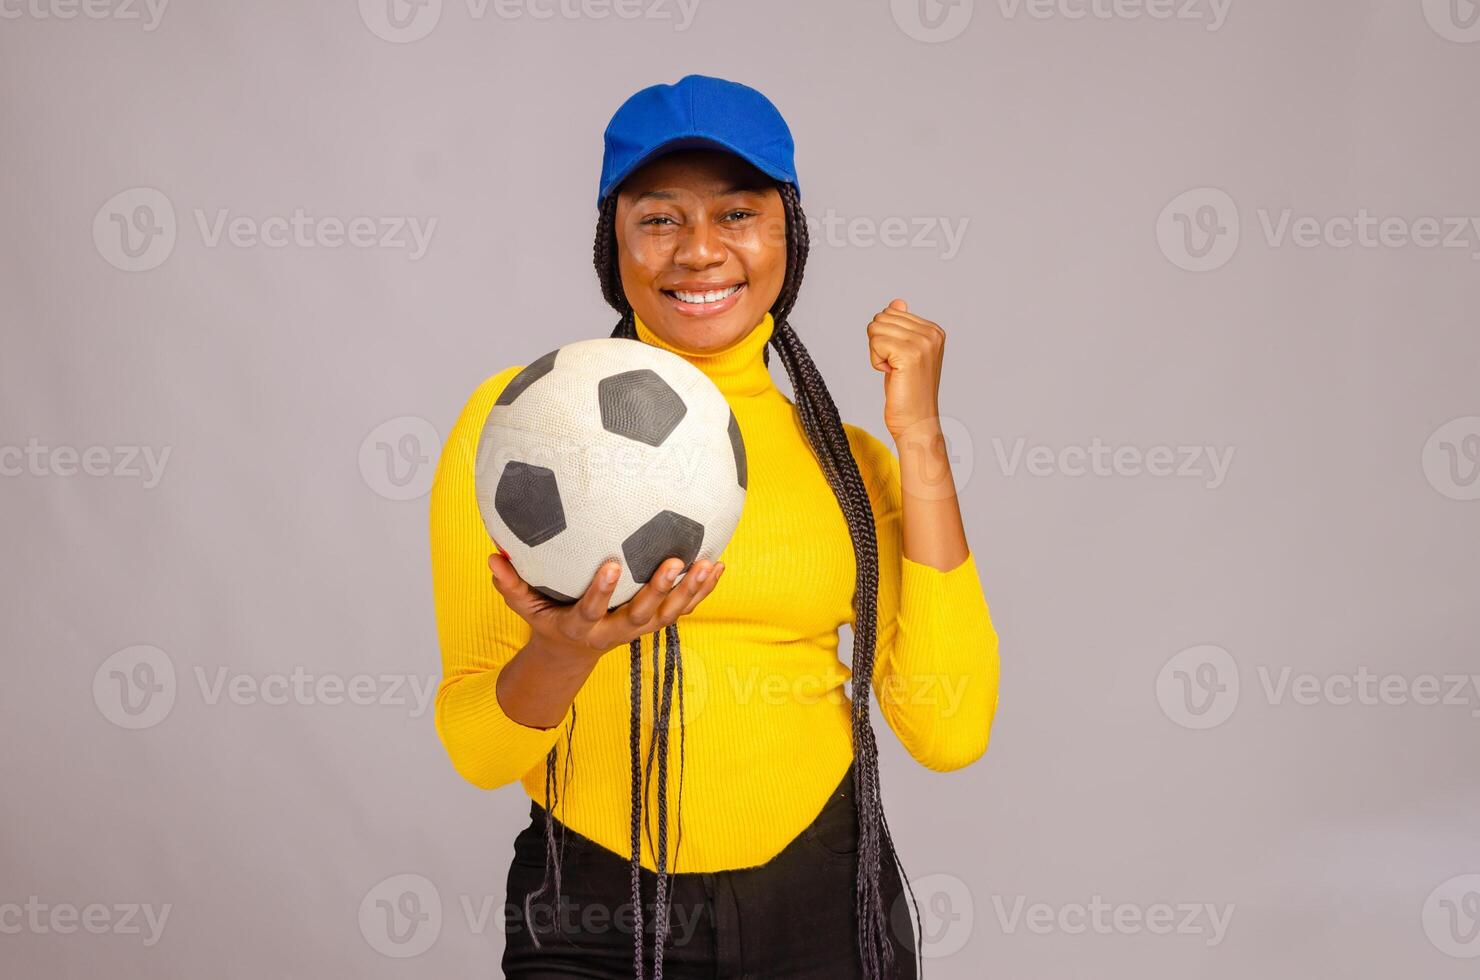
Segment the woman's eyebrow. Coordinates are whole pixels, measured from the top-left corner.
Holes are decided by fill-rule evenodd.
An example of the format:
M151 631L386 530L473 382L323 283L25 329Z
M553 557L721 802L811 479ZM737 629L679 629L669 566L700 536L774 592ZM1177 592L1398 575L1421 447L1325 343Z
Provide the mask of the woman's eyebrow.
M740 193L761 193L765 188L758 184L742 182L721 187L713 196L720 197ZM634 204L646 199L667 200L673 200L677 198L677 194L669 190L651 189L638 194L633 200Z

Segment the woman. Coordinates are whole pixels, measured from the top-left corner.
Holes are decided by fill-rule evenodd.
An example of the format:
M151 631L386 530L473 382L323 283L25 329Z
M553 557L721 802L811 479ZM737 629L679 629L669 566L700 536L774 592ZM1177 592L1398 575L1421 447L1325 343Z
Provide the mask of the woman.
M826 386L787 319L802 280L808 242L788 127L761 93L731 82L694 75L635 93L607 126L594 259L605 298L622 317L613 332L675 352L703 370L726 397L744 434L748 480L745 510L720 562L668 560L629 602L607 611L619 564L608 562L576 603L556 604L529 587L489 539L477 515L470 461L489 408L520 367L492 376L473 394L448 438L431 495L434 585L445 675L435 701L437 730L458 772L482 788L520 781L531 797L531 824L516 838L509 876L504 967L507 976L914 977L919 972L902 876L883 815L867 690L843 691L850 677L870 677L885 720L918 762L941 772L966 766L985 751L998 698L998 643L964 531L938 424L937 399L945 333L895 299L866 327L869 361L884 374L886 424L900 456L862 429L842 423ZM779 354L796 396L784 397L769 372L769 346ZM838 629L847 622L853 630L852 671L838 661ZM932 693L942 683L961 693L958 707L946 711Z

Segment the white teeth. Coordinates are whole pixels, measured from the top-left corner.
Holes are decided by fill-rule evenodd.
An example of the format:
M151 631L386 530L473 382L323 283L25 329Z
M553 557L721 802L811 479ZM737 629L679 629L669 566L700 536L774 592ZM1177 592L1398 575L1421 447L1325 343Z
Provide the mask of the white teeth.
M676 290L672 292L680 301L691 304L709 304L718 302L737 292L741 287L740 283L725 289L702 292L693 292Z

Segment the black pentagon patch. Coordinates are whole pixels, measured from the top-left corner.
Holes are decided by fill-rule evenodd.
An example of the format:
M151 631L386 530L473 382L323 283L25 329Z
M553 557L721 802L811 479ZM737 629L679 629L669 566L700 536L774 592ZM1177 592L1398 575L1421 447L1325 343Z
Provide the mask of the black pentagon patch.
M494 506L500 518L526 546L534 546L549 540L565 529L566 524L555 476L552 470L511 460L501 474L495 493Z
M650 369L639 369L614 375L600 380L598 388L599 403L603 427L609 432L656 447L670 435L686 414L687 408L680 396L658 375Z
M664 510L643 525L623 542L622 549L629 570L634 580L640 583L647 582L660 565L671 556L682 559L685 569L693 562L702 543L705 529L699 523L669 510Z
M729 418L728 433L735 461L738 483L742 489L747 489L747 461L744 443L741 434L736 417L731 410Z
M578 600L573 597L567 596L560 592L551 588L537 585L531 587L553 601L561 603L573 603Z
M495 405L509 405L532 384L553 370L559 349L549 352L528 365L513 378L509 382L495 401Z

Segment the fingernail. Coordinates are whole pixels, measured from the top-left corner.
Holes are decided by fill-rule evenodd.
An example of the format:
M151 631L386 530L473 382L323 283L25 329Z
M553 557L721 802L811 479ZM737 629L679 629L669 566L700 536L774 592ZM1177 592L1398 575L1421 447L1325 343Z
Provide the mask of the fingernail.
M710 572L710 568L705 568L697 571L695 574L696 583L701 585L708 579Z
M720 562L715 566L715 570L717 574L723 571L725 567L724 562Z
M620 574L620 567L609 567L605 573L604 580L605 584L610 585L615 583Z

